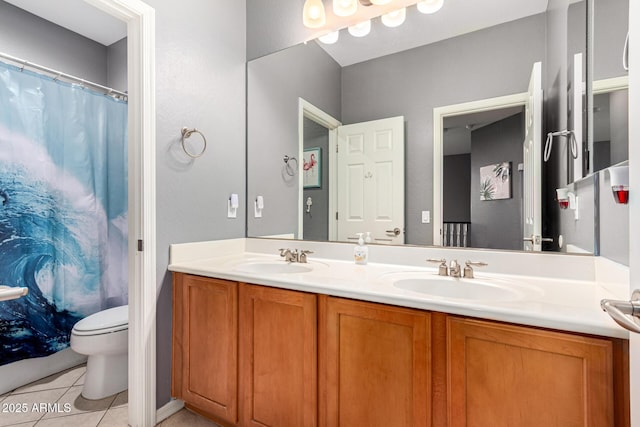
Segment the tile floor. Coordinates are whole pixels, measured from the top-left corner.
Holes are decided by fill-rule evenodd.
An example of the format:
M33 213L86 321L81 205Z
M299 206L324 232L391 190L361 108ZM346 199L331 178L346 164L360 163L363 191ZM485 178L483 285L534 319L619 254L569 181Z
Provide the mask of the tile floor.
M127 391L99 400L86 400L81 395L86 365L81 365L32 383L0 396L0 427L127 427L128 395ZM197 427L218 427L216 424L198 415L183 409L158 425L165 427L190 426Z

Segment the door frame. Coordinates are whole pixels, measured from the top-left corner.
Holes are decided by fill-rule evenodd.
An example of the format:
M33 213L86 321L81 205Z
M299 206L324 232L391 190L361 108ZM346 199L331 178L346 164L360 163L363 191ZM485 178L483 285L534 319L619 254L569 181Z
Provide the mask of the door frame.
M156 422L156 296L157 292L156 273L156 176L155 163L156 155L155 144L156 138L155 75L155 9L140 0L83 0L127 24L127 68L129 101L128 106L128 208L129 324L128 343L129 347L128 422L131 427L155 426Z
M343 124L327 113L299 96L298 111L298 159L302 163L304 147L304 118L307 118L326 128L328 132L329 141L328 142L329 151L328 155L329 161L329 203L328 210L329 214L328 223L329 227L328 240L332 241L336 239L337 231L337 225L335 219L332 215L336 208L337 204L337 170L335 162L337 159L337 128ZM304 203L304 190L303 175L299 163L298 168L298 202L297 206L298 216L298 220L297 239L303 239Z
M443 163L443 123L445 118L505 108L520 106L525 106L528 98L528 92L523 92L509 95L456 104L433 108L433 219L433 246L442 246L443 212L443 181L442 177Z
M640 224L632 219L640 216L640 197L634 197L629 200L629 217L630 237L629 241L630 279L630 294L633 289L640 287ZM629 72L628 76L629 98L629 117L637 117L640 112L640 49L629 49ZM629 356L630 362L630 402L637 402L640 397L640 335L630 332L630 352ZM640 147L636 144L629 143L629 186L635 190L640 183ZM640 40L640 28L638 24L640 13L640 3L632 1L629 5L629 39L635 41ZM640 137L640 123L634 120L629 120L629 141L637 141ZM631 426L640 426L640 406L631 404Z

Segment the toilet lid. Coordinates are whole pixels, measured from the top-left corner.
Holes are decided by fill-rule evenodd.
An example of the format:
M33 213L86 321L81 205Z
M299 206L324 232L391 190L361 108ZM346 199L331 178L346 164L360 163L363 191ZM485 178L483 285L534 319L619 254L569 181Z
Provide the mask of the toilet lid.
M128 327L128 305L112 308L91 315L81 320L74 325L73 330L76 332L108 332L106 331L113 332L125 329Z

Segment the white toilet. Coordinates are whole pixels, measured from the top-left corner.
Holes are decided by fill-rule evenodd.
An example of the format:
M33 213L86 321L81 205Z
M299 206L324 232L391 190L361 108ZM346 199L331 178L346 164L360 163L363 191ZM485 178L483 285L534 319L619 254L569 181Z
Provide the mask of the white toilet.
M88 356L87 365L82 395L85 399L97 400L128 389L128 305L105 310L86 317L75 324L71 334L71 348L76 352Z

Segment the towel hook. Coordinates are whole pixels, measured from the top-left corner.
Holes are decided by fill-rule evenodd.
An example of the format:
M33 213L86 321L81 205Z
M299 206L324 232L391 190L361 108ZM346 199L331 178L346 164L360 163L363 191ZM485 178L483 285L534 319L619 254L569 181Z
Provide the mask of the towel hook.
M202 132L201 132L195 128L189 130L187 127L183 127L181 131L182 135L181 141L183 150L189 157L194 158L198 158L202 156L206 150L207 146L207 142L205 137ZM203 141L203 145L202 149L199 153L195 154L191 153L186 147L185 143L185 139L188 139L193 133L197 133L201 136Z
M296 172L298 168L298 162L296 158L297 157L291 157L285 154L283 160L285 164L285 169L286 173L290 176L295 176ZM291 166L292 165L288 163L293 160L295 163L295 167Z

